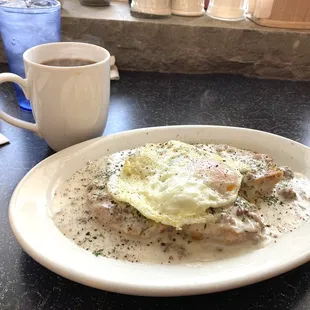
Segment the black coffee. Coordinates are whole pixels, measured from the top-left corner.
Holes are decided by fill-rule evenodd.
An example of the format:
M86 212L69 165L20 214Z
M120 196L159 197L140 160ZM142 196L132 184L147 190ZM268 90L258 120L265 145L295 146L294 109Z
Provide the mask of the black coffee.
M64 59L54 59L46 61L41 63L43 65L51 66L64 67L84 66L89 65L97 63L96 62L86 59L68 59L62 58Z

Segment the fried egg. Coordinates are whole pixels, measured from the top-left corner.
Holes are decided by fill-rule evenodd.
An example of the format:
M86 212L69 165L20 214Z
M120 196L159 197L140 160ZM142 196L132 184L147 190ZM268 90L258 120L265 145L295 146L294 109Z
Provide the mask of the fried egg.
M210 217L209 208L216 208L228 206L236 200L241 183L242 177L238 169L224 162L221 157L193 145L176 141L170 141L165 143L155 144L148 144L139 148L125 159L123 166L110 176L107 185L107 192L114 200L127 203L134 207L144 216L156 222L175 227L180 230L186 224L206 223Z

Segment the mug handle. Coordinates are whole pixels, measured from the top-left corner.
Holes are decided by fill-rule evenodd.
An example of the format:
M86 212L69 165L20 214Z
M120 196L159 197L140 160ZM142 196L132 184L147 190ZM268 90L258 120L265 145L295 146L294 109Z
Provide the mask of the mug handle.
M12 125L25 129L29 130L39 135L39 132L37 124L35 124L21 120L11 116L4 112L0 110L0 119L1 119ZM27 79L23 79L17 75L10 73L4 73L0 74L0 84L6 82L13 82L18 84L22 89L27 98L28 98L27 89Z

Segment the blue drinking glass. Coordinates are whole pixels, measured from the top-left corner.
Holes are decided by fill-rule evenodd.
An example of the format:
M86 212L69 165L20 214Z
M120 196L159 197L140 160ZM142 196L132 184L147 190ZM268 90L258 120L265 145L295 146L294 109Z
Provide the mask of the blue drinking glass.
M34 46L47 43L60 41L60 28L61 6L59 2L55 0L0 0L0 30L10 70L12 72L24 78L25 76L23 60L23 53L28 49ZM19 86L14 83L14 86L19 104L21 108L31 111L31 107L30 103L25 97L23 92Z

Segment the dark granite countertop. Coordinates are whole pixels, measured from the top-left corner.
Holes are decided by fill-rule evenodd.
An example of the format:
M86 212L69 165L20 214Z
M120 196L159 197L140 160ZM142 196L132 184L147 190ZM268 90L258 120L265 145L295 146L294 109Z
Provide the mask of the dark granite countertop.
M36 164L53 153L43 141L31 133L0 121L0 131L11 140L11 144L0 147L0 309L126 309L131 306L135 309L178 309L195 308L248 310L253 309L310 309L310 263L306 264L281 276L251 286L215 294L188 297L168 298L155 298L120 295L94 289L72 282L57 275L38 264L23 251L15 239L10 229L8 218L8 207L10 198L14 189L23 176ZM111 106L105 134L109 134L138 127L180 124L218 124L253 128L272 132L310 145L310 83L260 80L233 76L194 76L122 72L120 81L112 83ZM11 86L3 83L0 87L0 108L25 120L32 120L32 115L18 109ZM6 70L6 66L0 66L0 72Z

